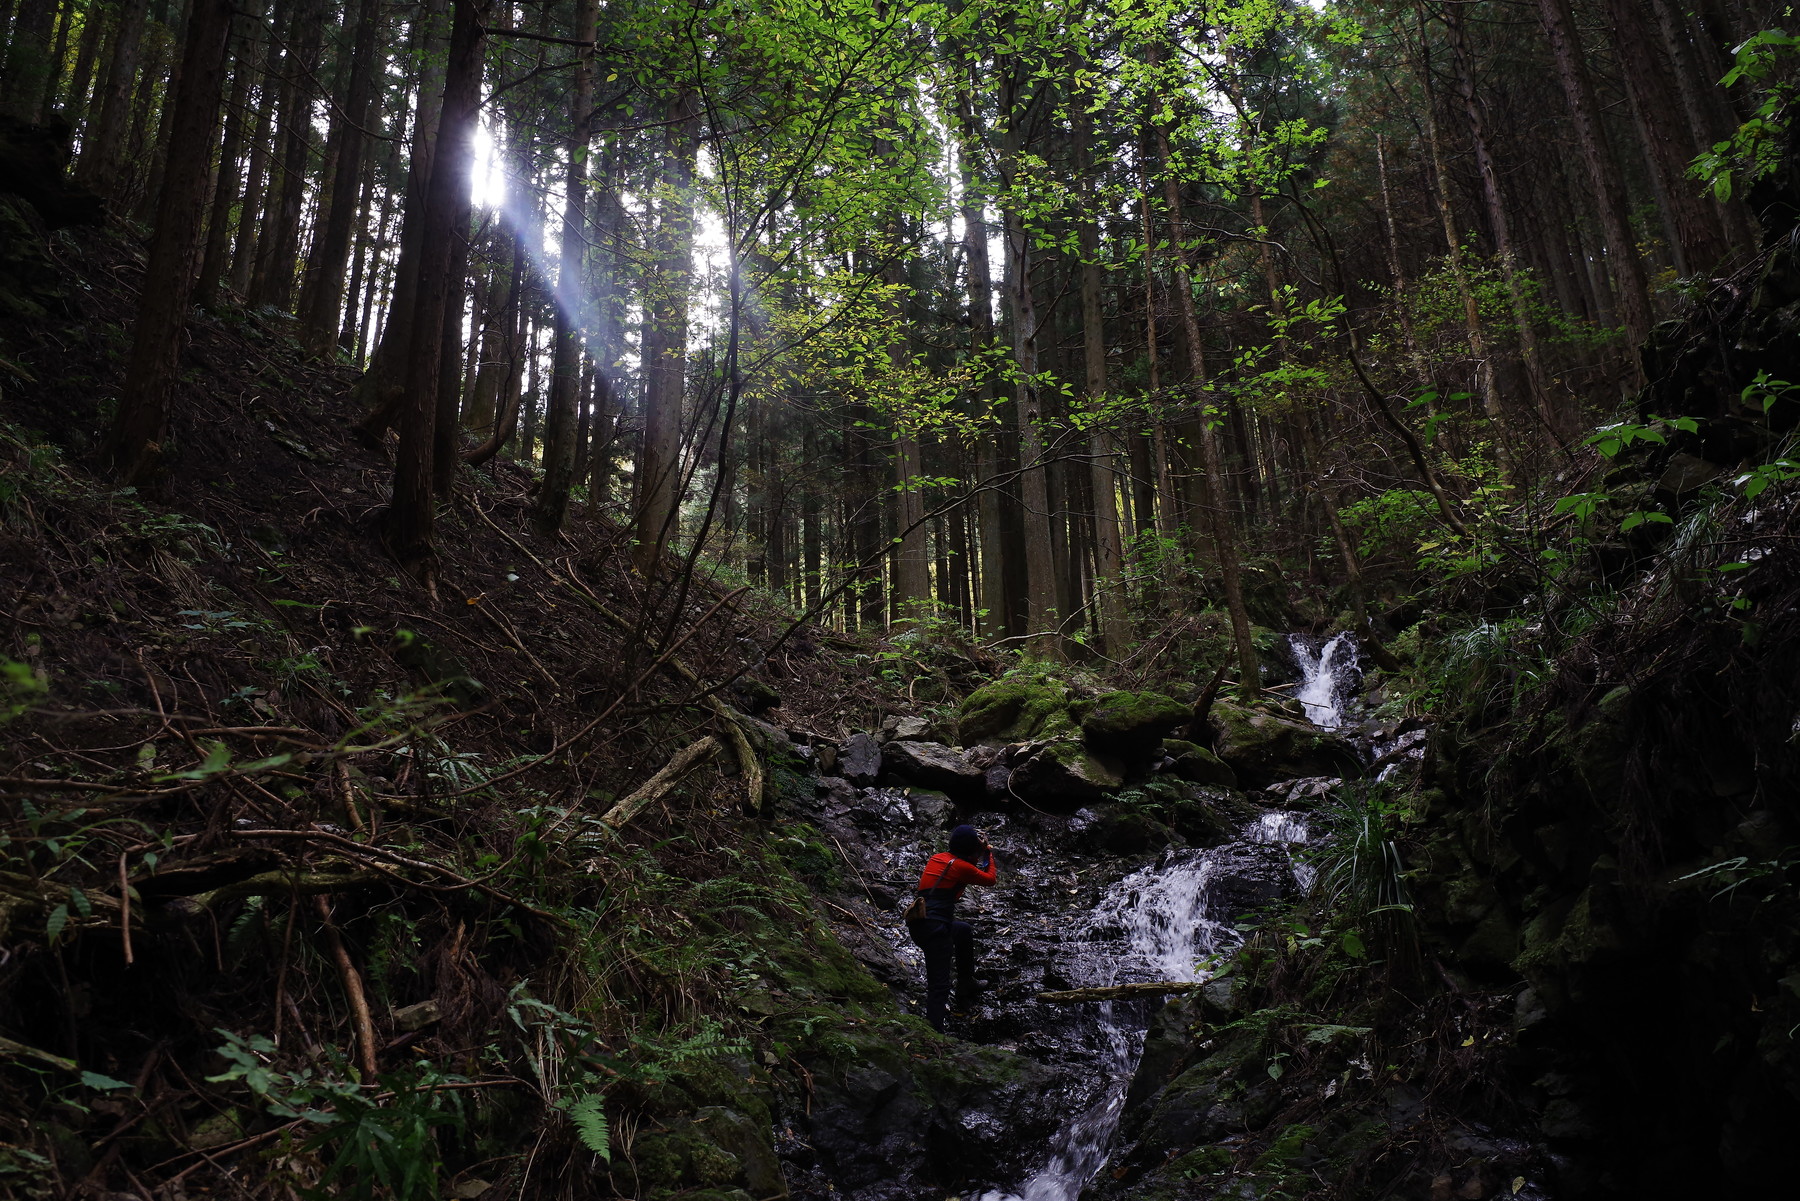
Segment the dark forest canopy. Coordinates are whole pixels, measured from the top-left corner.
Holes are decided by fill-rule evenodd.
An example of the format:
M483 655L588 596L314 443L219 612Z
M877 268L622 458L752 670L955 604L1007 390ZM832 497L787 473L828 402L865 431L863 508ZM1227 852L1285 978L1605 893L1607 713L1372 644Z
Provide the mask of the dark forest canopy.
M1800 1093L1800 374L1800 36L1779 0L943 0L0 0L0 1197L678 1200L1316 1198L1783 1196ZM927 1025L902 909L925 858L967 821L1005 865L981 911L986 1000L962 977L947 1020L948 932ZM1081 1157L1056 1143L1092 1115Z
M1430 527L1439 559L1480 561L1483 526L1570 472L1572 448L1641 381L1636 348L1700 280L1743 262L1789 219L1762 194L1779 122L1756 119L1786 69L1787 44L1754 41L1781 14L1723 2L1299 4L1271 0L1205 5L438 3L17 3L7 4L6 106L17 119L68 124L75 178L149 233L153 277L107 453L124 482L183 471L180 431L168 428L174 347L188 303L288 312L312 354L357 365L365 436L396 440L391 549L420 580L434 573L433 512L462 475L498 454L541 467L534 517L543 532L605 514L631 527L646 574L669 547L776 592L844 630L933 615L1052 651L1072 640L1117 653L1129 639L1128 607L1171 585L1222 600L1246 642L1259 560L1298 552L1357 593L1360 549L1384 520ZM1765 69L1718 85L1746 42Z

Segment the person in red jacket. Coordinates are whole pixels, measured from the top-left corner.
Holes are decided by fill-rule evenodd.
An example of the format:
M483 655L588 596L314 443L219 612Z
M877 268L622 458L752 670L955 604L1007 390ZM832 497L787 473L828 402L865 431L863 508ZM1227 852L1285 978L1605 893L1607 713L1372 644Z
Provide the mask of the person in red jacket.
M943 1032L951 995L951 969L953 960L956 972L956 1002L958 1011L971 1008L979 992L974 977L973 927L955 918L955 906L967 884L995 884L998 865L991 847L972 826L958 825L949 835L949 851L936 854L925 864L917 887L918 901L908 916L908 932L924 952L926 964L926 1019L938 1032Z

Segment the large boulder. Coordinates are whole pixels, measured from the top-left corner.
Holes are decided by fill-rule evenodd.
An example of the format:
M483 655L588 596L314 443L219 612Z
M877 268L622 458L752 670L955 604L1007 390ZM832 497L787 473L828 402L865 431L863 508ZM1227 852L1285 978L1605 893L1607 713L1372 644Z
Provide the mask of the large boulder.
M839 773L853 784L864 786L872 785L881 772L883 764L883 750L873 737L864 733L855 734L838 748L837 759Z
M963 744L990 743L1007 744L1027 741L1074 737L1078 729L1076 718L1071 713L1071 699L1066 688L1058 682L1009 677L984 686L965 698L958 710L959 741Z
M1120 691L1101 695L1082 719L1081 728L1085 741L1097 751L1133 758L1145 756L1154 751L1162 739L1191 720L1194 714L1191 707L1159 693Z
M1309 724L1226 702L1215 702L1209 716L1217 757L1234 770L1242 787L1261 788L1278 781L1304 777L1341 776L1361 770L1361 759L1347 740Z
M1046 743L1021 762L1015 763L1010 780L1010 791L1036 805L1072 806L1093 802L1116 792L1125 782L1125 770L1118 761L1093 753L1074 739Z
M963 751L934 742L899 740L888 743L882 750L883 765L886 770L913 784L955 795L979 794L985 791L984 769L971 762Z
M1181 740L1165 739L1163 748L1170 761L1167 769L1179 778L1195 783L1235 789L1238 785L1237 773L1214 752L1197 744Z

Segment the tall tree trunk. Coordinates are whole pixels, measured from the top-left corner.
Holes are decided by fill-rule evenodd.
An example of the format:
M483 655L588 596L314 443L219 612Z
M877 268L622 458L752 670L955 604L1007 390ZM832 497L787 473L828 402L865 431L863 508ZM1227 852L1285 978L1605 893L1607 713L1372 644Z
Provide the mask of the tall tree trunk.
M681 423L686 376L688 303L687 292L692 269L693 213L693 176L699 129L698 97L684 88L668 100L658 203L659 212L646 303L646 340L642 354L645 378L645 412L637 473L636 544L632 561L644 578L657 577L663 553L678 529L681 484Z
M93 115L89 98L89 93L102 38L107 22L103 11L98 3L90 3L83 15L83 30L78 46L72 81L64 100L65 111L72 124L86 125Z
M925 498L920 479L924 476L923 453L916 429L905 412L896 413L890 418L895 431L894 473L897 498L897 543L892 558L891 621L900 622L916 617L919 606L931 598L931 574L927 530L924 522ZM887 251L890 256L885 272L888 284L895 289L889 309L893 329L888 345L890 369L897 377L910 370L911 357L906 330L906 268L899 256L896 235Z
M436 52L450 0L428 0L413 24L411 35L413 56L421 63L415 89L410 144L410 165L403 203L398 256L394 269L388 315L381 337L355 392L368 411L356 427L363 437L375 443L394 425L404 399L414 313L417 307L417 284L425 219L426 198L437 145L446 82L444 57Z
M1231 521L1222 495L1223 465L1212 410L1215 396L1210 390L1185 241L1185 226L1178 179L1171 167L1166 129L1159 126L1156 131L1158 157L1164 168L1164 194L1170 225L1168 244L1172 261L1172 286L1183 325L1189 358L1190 386L1203 411L1197 423L1202 465L1202 494L1219 563L1222 585L1233 630L1242 692L1254 697L1260 690L1260 668L1251 633L1251 624L1244 600L1240 568Z
M1459 93L1481 181L1495 247L1507 288L1523 370L1536 410L1547 432L1560 444L1566 439L1562 415L1556 412L1543 377L1541 359L1531 315L1519 275L1509 215L1498 172L1489 145L1483 110L1475 88L1475 67L1464 36L1459 10L1454 5L1445 7L1443 17L1451 48Z
M321 198L324 226L308 257L297 311L302 321L304 346L311 355L322 356L332 353L338 342L339 317L344 307L345 275L359 218L363 151L374 96L378 64L377 41L380 25L380 0L357 0L351 35L353 41L342 110L334 114L325 158L335 164L329 195Z
M142 291L127 373L106 449L117 479L128 485L141 485L155 473L165 454L184 329L192 292L224 71L224 57L232 10L230 0L195 0L182 62L182 81L174 97L178 138L173 142L145 275L158 284Z
M5 48L5 69L0 75L0 109L24 122L34 123L39 119L47 86L53 87L61 68L60 54L53 58L51 50L57 7L53 0L23 0L18 9Z
M296 0L288 51L283 60L279 128L281 155L278 173L269 187L249 301L253 305L287 310L292 303L299 252L300 229L312 135L313 91L322 40L322 0Z
M1092 415L1088 441L1096 596L1102 647L1107 654L1118 658L1131 638L1125 595L1122 540L1116 493L1116 450L1108 423L1097 412ZM1086 394L1091 407L1102 409L1107 388L1105 323L1102 302L1103 271L1100 259L1099 209L1092 184L1091 118L1084 110L1077 118L1076 135L1077 170L1085 210L1079 229L1081 315Z
M412 328L408 344L404 397L389 519L389 546L402 567L435 593L437 557L434 541L436 495L433 487L436 413L442 360L442 338L449 295L460 290L460 281L450 278L459 216L466 213L468 179L467 168L432 170L425 197ZM443 162L471 162L481 76L484 19L490 5L479 0L454 0L454 16L439 123Z
M1421 77L1427 90L1422 112L1432 165L1433 195L1446 240L1448 264L1462 305L1465 331L1476 372L1476 390L1493 432L1492 439L1503 474L1510 478L1517 471L1505 433L1506 425L1504 406L1489 353L1478 302L1463 255L1461 234L1457 225L1452 198L1452 186L1441 142L1434 98L1430 90L1431 66L1428 59L1421 63ZM1421 17L1421 45L1424 41L1424 21Z
M103 195L111 195L118 186L118 176L147 13L148 0L123 0L112 42L112 47L96 100L98 112L84 135L82 149L76 172L78 179Z
M578 48L570 102L570 131L566 146L567 164L555 310L552 382L545 429L544 478L531 514L537 531L547 536L559 531L565 517L576 467L578 434L578 389L585 310L587 197L594 88L594 51L591 45ZM575 31L577 40L592 41L598 18L598 0L578 0Z
M983 135L975 116L972 97L973 85L964 80L958 88L957 105L961 137L957 153L962 187L961 207L970 329L970 355L979 361L975 402L979 415L988 417L996 408L992 363L988 359L995 347L992 280L984 191L976 155ZM1005 593L1003 507L1006 497L996 482L1001 470L1000 439L982 436L977 447L976 476L982 489L976 498L981 588L978 607L982 611L980 630L990 637L1004 636L1008 630L1009 601Z
M516 227L508 238L506 295L497 319L491 316L486 328L497 336L491 356L485 352L477 377L477 408L484 408L490 416L491 431L481 444L464 455L464 462L472 467L479 467L492 458L512 437L518 426L521 391L522 349L521 345L522 297L526 259ZM492 396L484 401L479 398L484 389L491 389Z
M229 271L229 286L241 297L247 297L254 269L262 226L260 220L266 190L270 183L270 146L273 141L276 50L275 43L286 23L293 0L276 0L267 28L259 26L257 41L257 70L262 78L257 85L256 124L249 140L250 152L245 172L244 191L238 213L232 261Z
M1007 256L1007 292L1012 322L1014 364L1019 377L1015 399L1015 419L1019 439L1020 489L1024 534L1022 545L1026 595L1027 649L1042 656L1057 657L1061 654L1057 630L1062 615L1056 612L1056 574L1051 542L1051 516L1046 468L1048 463L1043 431L1048 413L1043 412L1038 379L1038 316L1032 284L1032 238L1016 200L1003 206L1002 213ZM1003 181L1010 187L1023 168L1025 105L1021 105L1009 81L1003 138Z
M229 256L231 241L231 212L239 194L244 115L256 66L254 27L260 16L260 0L253 0L250 8L237 16L231 84L224 117L224 132L199 276L193 302L203 308L214 309Z
M1553 55L1607 245L1608 266L1625 329L1634 351L1646 341L1652 320L1648 285L1632 231L1626 197L1600 118L1580 39L1570 11L1569 0L1538 0L1539 12Z

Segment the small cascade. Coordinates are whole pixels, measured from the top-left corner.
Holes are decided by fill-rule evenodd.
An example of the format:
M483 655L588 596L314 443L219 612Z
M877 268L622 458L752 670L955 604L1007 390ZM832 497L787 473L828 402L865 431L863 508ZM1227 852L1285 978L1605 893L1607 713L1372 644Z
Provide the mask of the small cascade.
M1270 810L1247 824L1236 841L1203 851L1178 854L1124 877L1103 896L1073 938L1069 976L1082 988L1142 981L1198 981L1205 978L1201 964L1208 956L1231 947L1240 938L1224 913L1214 913L1217 886L1233 884L1232 869L1249 844L1296 846L1308 838L1305 814ZM1142 1003L1107 1003L1096 1006L1092 1032L1093 1078L1104 1082L1097 1096L1069 1120L1054 1143L1057 1149L1047 1164L1011 1192L988 1191L979 1201L1074 1201L1107 1161L1124 1106L1125 1096L1143 1046L1146 1025ZM1303 889L1307 883L1296 864L1296 883Z
M1337 730L1347 723L1343 704L1361 675L1357 665L1358 647L1355 638L1348 632L1340 632L1314 650L1303 635L1289 635L1289 644L1303 677L1295 696L1304 707L1308 720L1325 730Z

